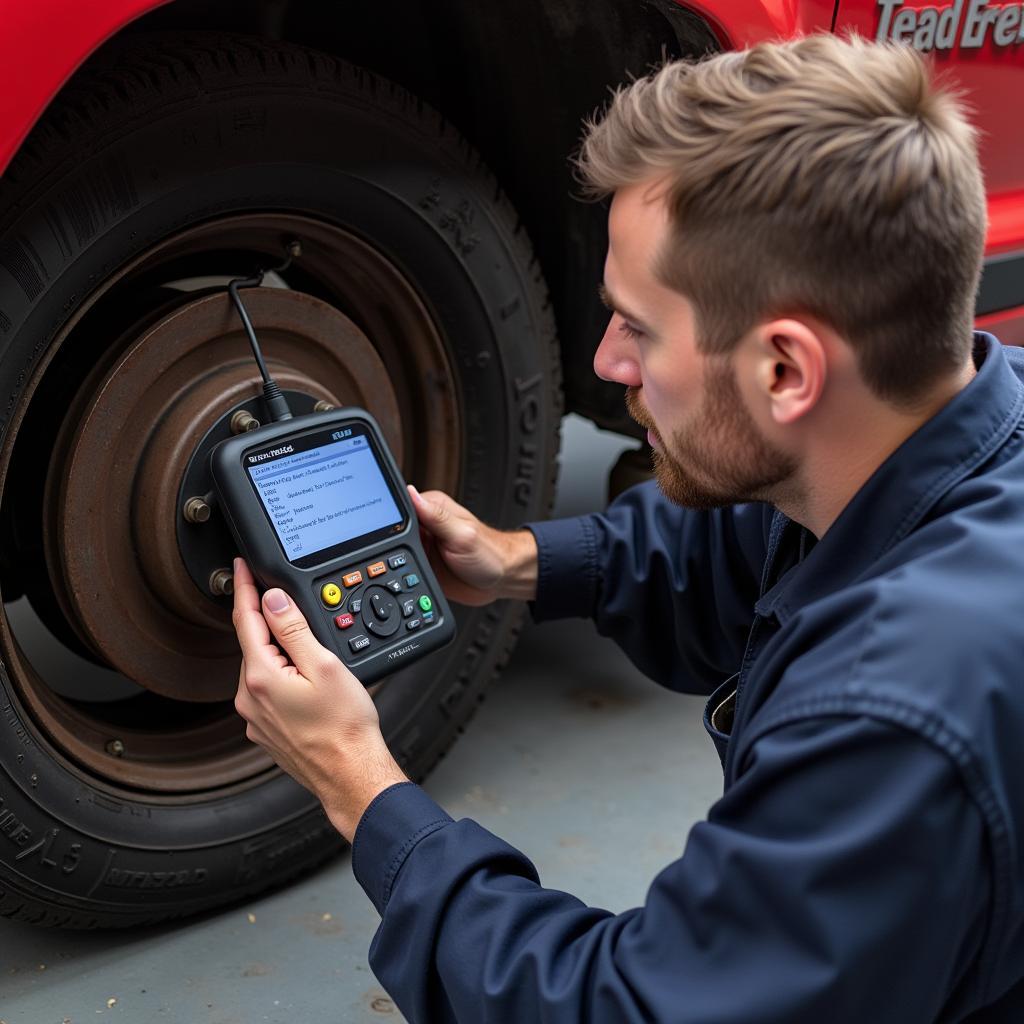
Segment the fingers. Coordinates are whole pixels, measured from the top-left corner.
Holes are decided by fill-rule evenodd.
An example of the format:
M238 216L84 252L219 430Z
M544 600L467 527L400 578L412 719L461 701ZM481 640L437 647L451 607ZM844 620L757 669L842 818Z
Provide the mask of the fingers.
M259 595L251 572L243 559L237 557L234 561L234 604L232 618L242 651L243 659L252 666L268 664L279 653L271 642L271 637L262 613Z
M266 623L299 673L307 679L315 680L321 677L327 667L339 659L323 647L313 634L305 618L299 608L283 590L273 588L264 594L262 603L263 613Z

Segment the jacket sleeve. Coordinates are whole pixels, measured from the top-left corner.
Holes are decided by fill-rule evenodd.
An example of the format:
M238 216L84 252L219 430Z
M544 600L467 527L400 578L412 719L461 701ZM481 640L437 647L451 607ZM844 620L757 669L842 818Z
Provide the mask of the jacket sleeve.
M571 616L594 618L599 632L615 640L641 672L670 689L706 694L739 667L766 556L769 509L756 503L702 512L684 509L666 500L652 480L625 491L604 513L528 524L538 543L538 593L530 609L536 622Z
M420 788L408 783L386 790L363 816L354 841L353 870L383 917L370 951L370 966L412 1024L577 1024L655 1024L672 1021L694 1024L863 1024L935 1020L982 945L990 880L982 819L948 757L915 734L867 717L836 717L790 723L757 740L749 769L690 833L683 855L654 878L643 907L616 915L586 906L567 893L543 889L527 857L470 820L452 821Z

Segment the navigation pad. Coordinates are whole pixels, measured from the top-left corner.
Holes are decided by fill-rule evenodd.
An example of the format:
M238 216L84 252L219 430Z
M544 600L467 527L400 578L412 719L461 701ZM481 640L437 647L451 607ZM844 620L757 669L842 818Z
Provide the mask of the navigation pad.
M371 632L380 637L392 636L398 629L401 623L401 615L396 598L391 592L379 587L370 587L366 592L362 608L362 621Z

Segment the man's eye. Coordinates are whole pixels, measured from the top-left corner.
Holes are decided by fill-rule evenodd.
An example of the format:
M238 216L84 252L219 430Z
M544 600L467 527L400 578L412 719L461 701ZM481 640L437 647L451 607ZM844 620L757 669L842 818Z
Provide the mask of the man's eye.
M618 329L621 333L632 340L636 340L643 336L643 332L631 324L627 321L624 320L620 322Z

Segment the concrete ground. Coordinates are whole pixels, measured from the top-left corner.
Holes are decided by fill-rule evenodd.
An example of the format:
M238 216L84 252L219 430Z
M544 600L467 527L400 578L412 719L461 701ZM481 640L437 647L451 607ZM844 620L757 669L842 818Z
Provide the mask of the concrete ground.
M455 817L470 816L527 853L537 866L544 885L572 892L588 903L619 912L642 902L653 875L682 852L688 830L721 792L721 772L711 743L701 725L702 699L672 694L647 681L587 622L572 620L527 628L509 666L469 728L425 788ZM78 1024L95 1021L173 1024L275 1024L402 1021L402 1017L368 969L367 950L379 918L353 878L347 853L303 881L263 899L186 922L126 933L54 933L0 919L0 1023L8 1024ZM602 507L606 470L626 443L571 416L566 422L557 514L572 514Z

